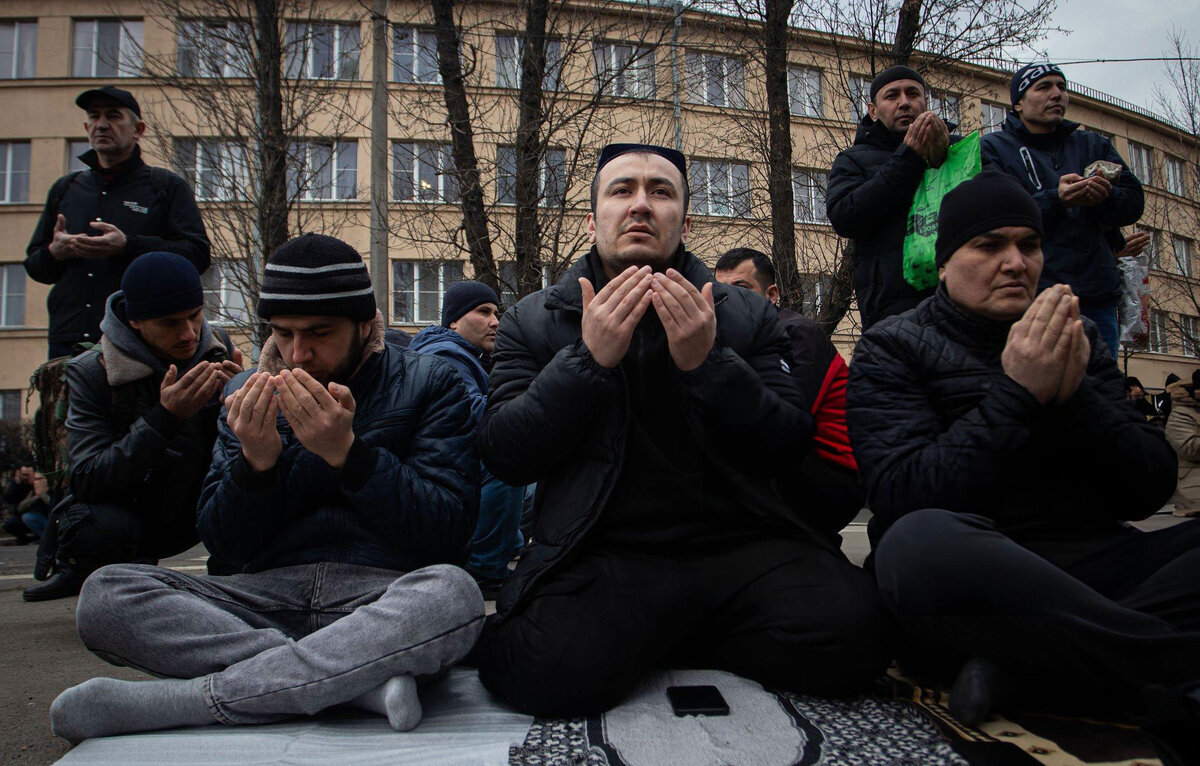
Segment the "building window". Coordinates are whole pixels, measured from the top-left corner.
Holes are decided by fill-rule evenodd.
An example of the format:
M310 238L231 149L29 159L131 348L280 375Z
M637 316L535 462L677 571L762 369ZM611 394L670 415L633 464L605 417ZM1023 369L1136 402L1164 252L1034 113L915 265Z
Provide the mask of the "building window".
M440 83L438 65L436 36L433 30L415 27L395 26L393 35L392 76L393 81L407 83Z
M1144 185L1149 185L1153 184L1152 161L1152 152L1150 147L1130 140L1129 145L1129 167L1140 182Z
M821 82L821 69L793 66L788 68L788 80L790 111L793 116L823 117L823 108Z
M72 172L88 170L90 168L79 157L91 149L90 144L88 140L69 140L67 148L67 172Z
M504 308L511 308L519 301L517 263L510 261L502 261L497 264L499 273L498 277L500 284L500 298ZM547 264L542 267L540 284L543 289L550 285L550 268Z
M30 154L30 142L0 142L0 203L17 203L29 201Z
M37 23L32 21L2 21L0 25L0 79L33 78L35 69L37 30Z
M1185 196L1185 165L1183 160L1169 155L1164 157L1164 187L1166 191L1179 196Z
M79 78L106 77L135 77L140 75L142 67L141 50L144 23L140 20L101 19L77 19L74 23L72 76Z
M984 135L1001 130L1004 123L1007 117L1007 109L1001 105L988 102L981 102L981 134Z
M1181 315L1179 327L1182 353L1184 356L1193 357L1200 356L1198 353L1198 339L1200 339L1200 318L1193 316Z
M826 298L832 291L833 279L832 275L808 274L801 274L800 278L802 295L801 313L814 319L818 316Z
M1149 267L1156 270L1162 270L1160 251L1158 245L1158 233L1156 230L1142 226L1137 226L1135 230L1148 234L1150 238L1144 249L1143 253L1147 256Z
M459 195L459 189L451 145L432 143L393 143L392 148L392 199L396 201L419 202L457 202Z
M360 50L360 27L356 24L342 24L291 22L287 25L286 46L286 77L293 78L333 79L348 80L357 79Z
M1179 274L1189 277L1193 275L1193 271L1192 244L1191 240L1183 237L1173 236L1173 247L1175 264Z
M794 201L794 213L796 222L809 223L827 224L826 195L828 176L826 172L802 170L793 170L792 177Z
M688 177L692 213L699 215L738 217L746 216L750 213L749 166L745 164L714 161L693 161L688 168Z
M1157 310L1150 310L1148 345L1148 350L1153 353L1169 353L1170 349L1168 330L1168 320L1165 312Z
M0 326L7 327L19 327L25 324L25 282L26 276L23 264L6 264L0 267Z
M716 54L702 53L687 53L686 58L686 77L688 100L693 103L722 107L746 108L744 80L744 63L740 59Z
M501 88L516 89L520 88L521 64L521 37L513 35L497 34L495 38L496 52L496 85ZM556 39L547 39L545 45L545 68L543 74L542 91L559 91L562 66L562 42Z
M871 78L857 75L851 75L848 80L848 88L850 103L850 113L854 121L859 121L864 116L868 114L868 106L870 102L870 92Z
M440 322L443 294L450 285L463 280L463 262L411 261L394 261L392 265L392 304L393 321L406 324L430 322Z
M355 199L357 195L357 142L353 140L334 142L297 142L290 147L288 173L289 195L294 199L313 201Z
M617 43L597 43L594 53L598 91L609 96L639 98L653 98L655 90L655 57L653 48Z
M21 416L21 404L23 393L21 390L2 390L0 393L0 419L5 420L19 420Z
M929 91L928 96L928 109L933 112L945 122L957 124L961 123L960 110L960 98L954 95Z
M565 151L561 149L547 149L538 166L538 206L561 208L565 203L566 182L565 175ZM501 146L497 148L497 203L502 204L516 204L516 171L517 155L515 147Z
M189 182L197 200L226 201L248 198L246 192L249 182L249 160L244 144L215 140L188 140L175 141L176 162L179 174Z
M185 77L246 77L250 75L251 63L250 59L253 42L248 25L242 23L225 21L185 20L179 26L177 44L177 63L179 74Z
M250 303L246 296L252 290L245 262L241 261L215 261L201 276L204 293L204 305L206 318L212 323L224 325L245 323L251 320Z

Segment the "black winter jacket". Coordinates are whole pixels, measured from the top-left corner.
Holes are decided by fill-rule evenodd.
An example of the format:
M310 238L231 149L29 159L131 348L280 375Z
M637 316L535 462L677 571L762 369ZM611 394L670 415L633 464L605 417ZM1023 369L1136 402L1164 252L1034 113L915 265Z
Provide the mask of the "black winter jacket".
M532 539L497 604L502 619L543 573L564 560L594 526L616 484L623 461L630 415L629 392L622 368L606 369L595 362L581 338L582 299L578 278L585 277L598 284L587 255L576 262L559 284L525 298L503 316L497 338L488 404L480 431L480 449L487 468L503 482L516 486L538 482L536 520ZM711 464L719 466L744 493L733 501L753 512L812 532L810 526L782 498L773 480L785 465L795 465L811 444L813 423L800 390L782 362L790 358L787 339L770 304L750 291L713 283L717 319L717 339L707 360L695 370L678 373L678 396L687 403L689 421ZM706 266L681 248L672 265L697 287L714 280Z
M853 145L838 154L830 171L826 198L828 217L838 235L853 240L855 269L855 292L864 330L884 318L914 307L933 290L917 291L903 278L903 248L909 211L927 166L923 158L903 142L904 134L888 130L883 124L863 115ZM951 143L961 140L959 136L951 136Z
M1086 299L1109 300L1120 296L1121 279L1106 234L1122 226L1136 223L1143 213L1144 199L1141 185L1106 137L1080 128L1078 123L1063 121L1052 134L1031 134L1016 114L1010 113L1001 130L991 133L981 139L982 160L1019 180L1033 196L1042 214L1044 231L1043 245L1044 265L1039 284L1041 289L1060 283L1069 284L1076 295ZM1088 165L1097 160L1106 160L1121 165L1123 171L1106 201L1094 206L1065 207L1058 198L1058 186L1061 176L1070 173L1082 174Z
M281 413L276 421L284 447L274 468L258 474L246 465L239 442L222 415L211 468L204 486L198 517L200 535L208 549L240 571L253 572L293 565L332 562L407 571L438 563L462 564L477 517L479 464L471 407L456 368L436 356L418 355L383 342L382 322L378 317L370 342L379 352L370 354L348 383L356 403L352 426L356 437L343 469L336 470L301 444ZM276 373L283 365L269 340L260 359L260 368ZM249 371L228 383L225 394L234 393L249 378Z
M1075 395L1063 405L1044 405L1001 370L1001 355L1012 323L989 320L964 313L942 288L915 309L881 323L862 337L852 361L848 393L848 417L851 436L873 515L869 531L874 545L893 522L910 512L931 507L992 517L1006 533L1055 535L1061 530L1111 529L1123 519L1142 519L1159 509L1175 489L1176 456L1159 428L1150 424L1126 401L1124 379L1090 320L1083 320L1092 347L1088 370Z
M151 169L142 159L138 147L113 180L103 182L94 150L80 156L92 169L62 176L53 184L27 250L25 269L33 280L52 285L47 301L49 320L48 340L53 343L96 342L107 298L119 289L124 271L133 258L150 251L170 251L184 256L203 273L210 265L210 244L191 189L183 179L160 168ZM56 260L49 252L58 213L65 215L67 233L101 234L89 225L98 219L113 224L125 234L127 242L124 255L101 259L80 259Z

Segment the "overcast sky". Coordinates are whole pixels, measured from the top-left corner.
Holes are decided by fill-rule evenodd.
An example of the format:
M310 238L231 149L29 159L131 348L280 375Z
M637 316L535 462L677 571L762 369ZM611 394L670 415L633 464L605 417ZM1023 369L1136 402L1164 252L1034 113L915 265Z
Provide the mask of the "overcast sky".
M1053 33L1044 44L1054 63L1078 59L1153 57L1167 55L1169 47L1168 34L1172 26L1183 30L1193 44L1200 44L1200 3L1196 0L1157 0L1153 2L1134 0L1061 0L1053 21L1071 32L1067 35ZM1152 87L1162 79L1163 61L1064 65L1063 71L1069 79L1146 108L1153 108Z

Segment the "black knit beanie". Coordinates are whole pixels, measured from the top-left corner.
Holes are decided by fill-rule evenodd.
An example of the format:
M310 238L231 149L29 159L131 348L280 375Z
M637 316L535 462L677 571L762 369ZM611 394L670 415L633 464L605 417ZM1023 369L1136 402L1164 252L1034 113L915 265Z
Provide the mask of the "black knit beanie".
M356 321L370 321L376 315L376 304L369 275L362 257L348 244L331 236L309 233L295 238L278 247L271 255L265 267L257 309L258 315L265 319L281 315L306 316L333 316L346 317Z
M1062 77L1066 80L1065 76L1060 68L1047 62L1026 65L1017 71L1013 76L1010 82L1010 103L1014 106L1020 101L1024 94L1034 82L1048 75L1054 74Z
M194 265L184 257L176 253L160 251L146 253L134 259L126 269L121 281L126 318L132 320L155 319L203 306L204 301L200 277Z
M869 100L873 103L879 90L894 81L907 79L919 82L924 90L928 90L928 86L920 74L909 67L901 65L895 65L883 71L872 80L869 92Z
M629 153L652 153L663 157L672 163L680 172L686 183L687 175L686 158L680 151L666 147L648 144L622 143L612 143L603 147L597 163L596 173L598 174L603 167L618 156Z
M486 303L499 304L499 300L494 290L485 284L477 281L464 281L453 284L445 293L443 299L442 326L447 327L475 308Z
M944 196L939 212L935 262L939 268L963 245L978 235L998 228L1010 226L1027 226L1041 234L1043 230L1041 213L1032 197L1016 179L1002 172L989 170L961 183Z

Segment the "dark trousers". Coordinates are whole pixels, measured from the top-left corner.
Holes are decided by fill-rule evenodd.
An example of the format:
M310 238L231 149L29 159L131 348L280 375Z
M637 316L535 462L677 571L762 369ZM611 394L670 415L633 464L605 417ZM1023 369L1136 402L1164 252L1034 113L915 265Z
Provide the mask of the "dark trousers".
M140 563L155 563L159 560L185 551L198 542L194 519L155 520L156 523L148 523L127 507L116 504L95 504L73 503L56 512L61 514L57 524L58 558L84 573L90 572L106 564L135 562Z
M945 666L974 657L989 657L1016 675L1036 675L1079 689L1126 693L1149 684L1173 685L1200 680L1200 520L1148 533L1125 528L1102 534L1013 539L997 530L993 521L980 516L929 509L908 514L888 529L876 549L875 568L880 591L905 632L906 654L911 651L916 661Z
M850 694L861 690L887 666L891 657L887 618L869 576L844 558L809 541L763 538L682 545L676 551L593 545L541 579L511 613L489 622L473 657L484 685L523 712L546 717L569 717L599 713L617 704L647 671L662 665L726 670L776 688L826 695Z

